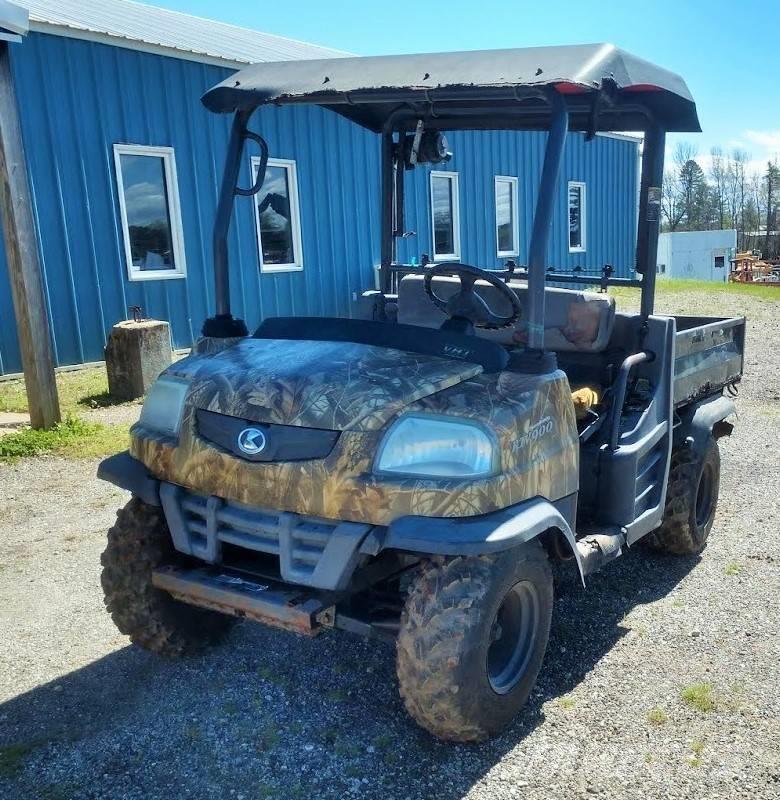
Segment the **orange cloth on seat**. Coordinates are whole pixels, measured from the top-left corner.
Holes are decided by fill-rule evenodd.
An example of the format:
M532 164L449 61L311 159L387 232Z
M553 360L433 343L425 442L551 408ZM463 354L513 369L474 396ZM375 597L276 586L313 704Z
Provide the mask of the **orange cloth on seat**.
M580 421L586 418L588 410L599 403L600 399L600 390L586 386L572 391L572 399L575 409L575 418Z

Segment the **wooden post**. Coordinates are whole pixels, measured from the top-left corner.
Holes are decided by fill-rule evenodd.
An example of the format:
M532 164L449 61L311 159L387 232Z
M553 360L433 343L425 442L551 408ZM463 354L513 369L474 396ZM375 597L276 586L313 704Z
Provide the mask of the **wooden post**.
M49 428L61 420L42 274L21 130L10 65L9 43L0 40L0 209L2 216L5 247L23 365L31 424L35 428Z

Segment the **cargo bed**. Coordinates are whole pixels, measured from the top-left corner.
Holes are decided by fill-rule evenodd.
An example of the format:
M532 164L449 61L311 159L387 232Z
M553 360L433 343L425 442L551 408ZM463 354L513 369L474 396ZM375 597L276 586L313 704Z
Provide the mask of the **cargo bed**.
M722 318L687 316L676 316L677 328L675 346L674 381L673 397L675 408L680 408L701 398L720 393L724 387L737 383L742 377L744 356L745 318Z

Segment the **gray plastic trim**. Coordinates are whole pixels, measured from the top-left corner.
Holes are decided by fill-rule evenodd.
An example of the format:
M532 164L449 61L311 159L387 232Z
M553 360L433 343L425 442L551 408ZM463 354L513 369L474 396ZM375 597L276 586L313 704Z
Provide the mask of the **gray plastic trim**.
M532 540L549 529L556 529L565 537L571 548L584 584L584 571L573 530L563 514L549 501L543 498L535 498L502 510L481 516L460 518L433 518L417 516L404 516L391 523L383 544L383 549L394 549L417 553L444 555L479 555L503 551Z

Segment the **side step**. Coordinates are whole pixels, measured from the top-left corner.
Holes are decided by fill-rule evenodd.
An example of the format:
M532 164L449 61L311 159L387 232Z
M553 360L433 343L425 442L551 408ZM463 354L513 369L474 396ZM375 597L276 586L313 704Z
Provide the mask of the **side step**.
M626 541L626 533L618 527L598 529L598 532L586 533L577 540L576 545L584 576L600 570L604 565L617 558L622 554L622 548Z
M155 587L168 593L176 600L195 606L257 621L267 625L309 635L317 635L323 626L333 626L335 610L320 593L266 579L250 579L225 570L206 568L187 569L176 566L165 566L153 571L152 582Z

